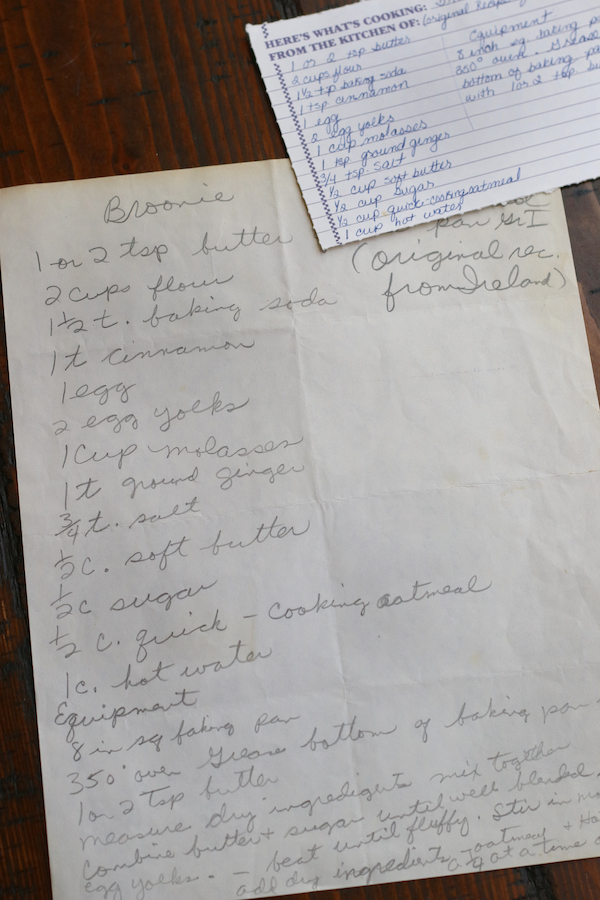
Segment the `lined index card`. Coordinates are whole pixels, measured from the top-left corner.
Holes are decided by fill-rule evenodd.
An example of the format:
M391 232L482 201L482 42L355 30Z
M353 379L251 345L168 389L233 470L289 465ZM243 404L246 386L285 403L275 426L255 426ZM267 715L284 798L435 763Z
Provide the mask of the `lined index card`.
M480 208L600 175L599 132L600 8L588 0L541 3L536 0L442 0L399 7L397 0L365 0L356 4L305 17L246 27L322 249Z

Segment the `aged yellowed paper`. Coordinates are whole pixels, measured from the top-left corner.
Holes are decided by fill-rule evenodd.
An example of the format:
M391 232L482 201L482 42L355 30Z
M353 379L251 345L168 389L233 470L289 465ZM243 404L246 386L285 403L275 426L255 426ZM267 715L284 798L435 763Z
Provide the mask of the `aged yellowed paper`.
M0 247L45 795L55 896L61 900L162 900L259 897L594 855L600 839L600 796L599 415L560 195L543 195L321 253L287 161L9 189L0 193Z

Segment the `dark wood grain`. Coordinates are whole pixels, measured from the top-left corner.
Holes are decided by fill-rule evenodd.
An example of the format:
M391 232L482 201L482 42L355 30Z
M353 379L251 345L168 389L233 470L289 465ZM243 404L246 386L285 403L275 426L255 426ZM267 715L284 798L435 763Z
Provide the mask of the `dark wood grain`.
M343 5L319 0L31 0L0 0L0 186L285 157L285 150L244 31L245 24L273 20ZM0 346L0 897L47 900L51 897L30 654L4 335ZM349 890L297 896L325 900L597 900L600 896L600 862L594 860ZM600 189L594 183L566 189L564 194L597 385L600 381Z

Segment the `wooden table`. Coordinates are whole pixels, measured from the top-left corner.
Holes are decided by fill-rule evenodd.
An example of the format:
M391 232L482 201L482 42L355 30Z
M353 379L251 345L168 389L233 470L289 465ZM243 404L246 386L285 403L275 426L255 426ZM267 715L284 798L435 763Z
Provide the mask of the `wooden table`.
M244 31L245 24L291 17L343 4L321 0L27 0L0 0L0 186L53 181L284 157L286 153ZM1 338L0 446L0 608L0 897L47 900L51 897L29 639L5 345ZM594 860L417 881L403 884L300 895L304 898L384 900L596 900L600 897L600 860ZM596 380L600 383L600 182L563 189Z

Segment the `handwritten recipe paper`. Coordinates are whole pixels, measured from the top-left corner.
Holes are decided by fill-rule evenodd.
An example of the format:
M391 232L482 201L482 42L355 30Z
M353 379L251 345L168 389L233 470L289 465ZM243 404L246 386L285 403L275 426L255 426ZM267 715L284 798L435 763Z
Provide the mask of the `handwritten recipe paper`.
M321 13L246 28L322 249L524 196L600 175L600 116L599 93L600 53L600 9L588 0L564 0L542 3L537 0L438 0L403 6L395 0L368 0Z
M600 419L559 193L536 197L321 254L287 161L13 188L0 194L0 241L28 592L52 872L56 899L159 900L250 898L592 856L600 846L600 558Z

